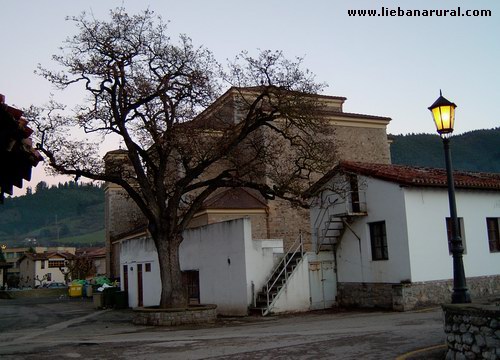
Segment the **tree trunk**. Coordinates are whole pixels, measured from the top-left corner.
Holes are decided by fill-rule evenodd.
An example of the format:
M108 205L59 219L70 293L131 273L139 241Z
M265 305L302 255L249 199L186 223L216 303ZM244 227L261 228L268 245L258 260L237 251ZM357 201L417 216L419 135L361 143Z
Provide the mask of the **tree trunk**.
M155 240L159 261L161 284L161 293L160 308L171 308L186 307L188 304L186 288L184 288L182 274L180 267L179 256L179 247L182 240L182 234L158 234L158 239Z

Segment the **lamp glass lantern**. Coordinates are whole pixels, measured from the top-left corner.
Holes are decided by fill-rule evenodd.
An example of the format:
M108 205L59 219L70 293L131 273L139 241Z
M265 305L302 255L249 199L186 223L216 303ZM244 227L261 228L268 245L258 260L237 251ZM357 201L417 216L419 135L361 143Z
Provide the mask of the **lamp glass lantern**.
M440 90L440 95L438 99L428 108L431 111L433 118L437 131L442 137L446 137L450 135L453 131L454 127L455 113L456 104L450 101L443 97Z

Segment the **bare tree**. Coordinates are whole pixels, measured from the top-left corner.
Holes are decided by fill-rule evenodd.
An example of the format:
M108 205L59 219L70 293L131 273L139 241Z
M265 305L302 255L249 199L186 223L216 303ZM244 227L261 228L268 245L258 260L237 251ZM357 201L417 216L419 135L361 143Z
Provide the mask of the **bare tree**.
M148 230L157 248L162 282L161 307L185 306L187 302L183 288L178 252L183 232L204 201L219 188L242 187L257 189L268 199L283 198L303 207L305 201L299 196L317 177L331 167L334 153L330 127L320 119L321 105L315 95L322 87L307 70L302 69L301 59L288 60L279 52L263 51L255 58L243 52L224 69L215 61L211 52L202 47L195 47L187 36L182 36L175 44L166 34L166 24L149 10L133 16L120 8L110 11L110 21L97 20L84 13L69 19L75 22L80 33L66 40L60 54L54 57L61 70L57 71L39 67L39 73L61 90L75 84L82 84L88 96L72 116L65 116L61 105L51 101L44 109L32 107L26 113L38 126L39 148L48 159L50 166L58 173L111 182L120 185L136 203L148 221ZM122 139L130 165L117 171L106 171L98 150L105 138L114 136ZM74 127L101 137L95 142L70 136ZM223 87L230 89L220 96Z

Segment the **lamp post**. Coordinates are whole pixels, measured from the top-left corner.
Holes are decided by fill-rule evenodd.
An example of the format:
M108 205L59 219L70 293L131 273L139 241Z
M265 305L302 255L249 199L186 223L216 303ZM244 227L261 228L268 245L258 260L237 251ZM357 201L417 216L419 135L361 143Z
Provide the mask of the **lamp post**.
M451 223L451 249L453 260L453 282L452 303L471 303L471 298L466 283L463 261L463 254L464 250L461 238L458 231L459 227L456 206L455 191L450 149L449 138L454 128L455 109L457 106L443 97L440 90L440 97L428 108L431 112L438 132L442 139L444 147L447 176L448 192Z

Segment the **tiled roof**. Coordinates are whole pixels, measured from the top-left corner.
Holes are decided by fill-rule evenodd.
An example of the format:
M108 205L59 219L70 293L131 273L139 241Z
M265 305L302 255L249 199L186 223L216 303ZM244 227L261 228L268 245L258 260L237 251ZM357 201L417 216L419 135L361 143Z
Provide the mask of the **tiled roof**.
M42 158L39 152L33 148L32 141L30 137L33 131L27 125L27 120L22 117L23 113L22 111L5 104L5 97L0 94L0 163L2 168L0 172L0 203L3 198L4 193L12 194L13 186L22 187L23 180L30 180L31 176L31 168L37 165Z
M341 162L336 171L342 170L346 172L350 172L393 182L406 186L429 187L447 187L447 178L445 169L404 166L405 165L380 164L353 162ZM484 173L472 172L454 171L454 182L456 188L469 189L500 190L500 173Z
M76 251L75 255L78 256L87 256L92 258L96 258L105 257L106 255L106 248L104 247L88 247L84 248L78 248Z
M42 253L26 253L18 260L20 261L25 257L30 259L34 261L41 260L47 260L52 259L57 257L61 257L65 259L70 259L74 258L74 255L70 253L66 252L46 252Z
M243 188L232 188L230 189L225 189L217 193L208 199L203 204L202 209L263 209L267 207L265 199L255 190Z

